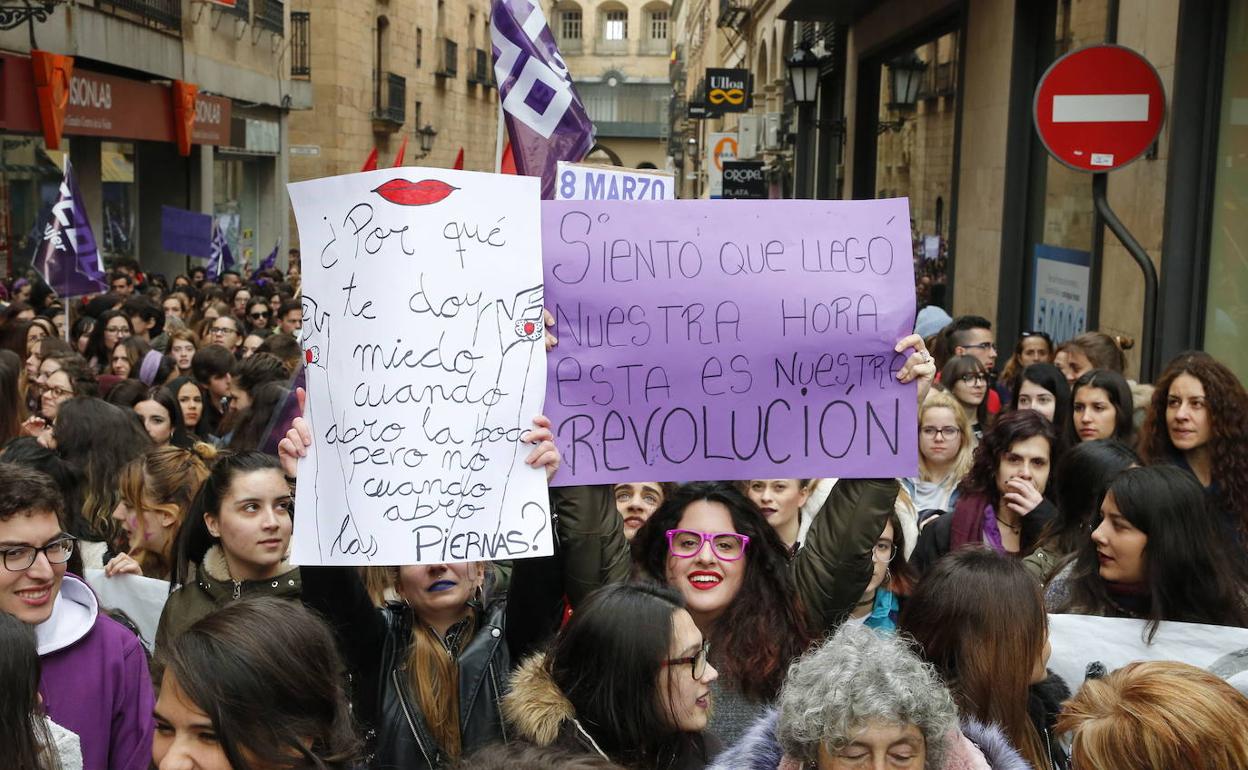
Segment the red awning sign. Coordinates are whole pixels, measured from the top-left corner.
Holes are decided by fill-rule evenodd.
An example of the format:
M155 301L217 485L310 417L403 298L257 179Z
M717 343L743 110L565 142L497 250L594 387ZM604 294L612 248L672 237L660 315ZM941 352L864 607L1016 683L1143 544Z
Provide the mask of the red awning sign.
M1041 79L1034 96L1033 117L1037 132L1049 153L1063 164L1080 171L1105 172L1121 168L1147 152L1159 134L1165 114L1165 93L1156 70L1144 57L1132 50L1118 45L1095 45L1066 54L1052 64Z

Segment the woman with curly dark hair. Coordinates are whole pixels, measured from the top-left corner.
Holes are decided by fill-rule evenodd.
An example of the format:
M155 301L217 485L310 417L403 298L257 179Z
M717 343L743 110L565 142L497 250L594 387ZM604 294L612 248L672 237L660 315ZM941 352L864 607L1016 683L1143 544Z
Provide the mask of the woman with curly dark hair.
M1139 440L1140 453L1146 462L1174 464L1192 473L1210 497L1209 503L1229 527L1237 531L1241 540L1248 539L1248 454L1243 450L1248 438L1248 393L1232 371L1206 353L1189 350L1171 361L1158 381Z
M976 449L972 467L962 483L954 511L940 515L923 529L910 561L922 573L941 556L968 545L984 545L1004 554L1024 556L1034 548L1046 523L1056 515L1056 508L1043 496L1050 479L1053 454L1058 442L1054 425L1035 409L1003 413L996 421Z

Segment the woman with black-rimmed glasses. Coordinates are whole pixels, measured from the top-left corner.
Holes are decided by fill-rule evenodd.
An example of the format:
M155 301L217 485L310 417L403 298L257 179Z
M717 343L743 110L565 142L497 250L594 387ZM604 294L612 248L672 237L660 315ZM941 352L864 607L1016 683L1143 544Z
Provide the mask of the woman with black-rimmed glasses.
M629 768L662 768L666 770L702 770L717 748L702 734L709 720L717 671L709 661L710 646L675 590L658 585L612 584L588 596L556 639L549 652L531 657L516 671L502 708L515 735L525 742L568 749L577 753L611 760ZM742 540L721 535L713 539L712 547L741 557ZM693 548L691 536L676 534L673 543Z
M971 425L976 443L981 439L989 419L986 402L989 385L989 372L977 357L969 355L952 357L941 370L941 383L957 400Z

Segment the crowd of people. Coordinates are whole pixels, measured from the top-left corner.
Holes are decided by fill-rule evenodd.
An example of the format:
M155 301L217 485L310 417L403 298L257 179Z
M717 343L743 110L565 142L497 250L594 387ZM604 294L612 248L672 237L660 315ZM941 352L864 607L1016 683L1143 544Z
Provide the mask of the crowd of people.
M1151 386L1126 379L1128 340L1092 331L1055 346L1045 333L1025 333L1001 361L990 321L976 316L948 318L896 343L907 358L895 377L917 390L919 469L912 478L667 480L550 489L555 556L511 562L300 568L289 563L298 464L313 441L302 416L299 271L179 275L170 283L122 262L100 296L63 303L37 278L6 284L0 329L0 733L6 766L19 770L183 768L529 768L1057 770L1241 770L1248 767L1248 698L1217 674L1179 661L1141 660L1112 671L1090 667L1085 681L1065 682L1050 667L1050 613L1137 619L1147 642L1169 621L1248 628L1248 453L1248 392L1230 369L1201 351L1178 355ZM131 618L102 602L87 576L104 581L139 575L168 583L168 599L150 640ZM529 464L555 475L561 461L550 422L539 414L525 435Z

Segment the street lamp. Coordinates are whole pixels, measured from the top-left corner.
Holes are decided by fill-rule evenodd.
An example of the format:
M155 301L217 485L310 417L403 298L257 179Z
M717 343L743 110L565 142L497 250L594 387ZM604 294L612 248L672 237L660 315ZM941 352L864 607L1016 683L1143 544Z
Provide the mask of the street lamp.
M798 105L807 106L814 104L817 99L820 70L820 58L812 52L809 42L802 42L786 61L787 70L795 101Z
M889 75L892 100L888 107L895 109L912 109L916 104L923 79L923 74L927 68L926 64L912 51L907 54L897 58L887 64Z
M421 153L422 158L428 156L432 149L437 132L431 125L427 124L417 131L419 137Z

